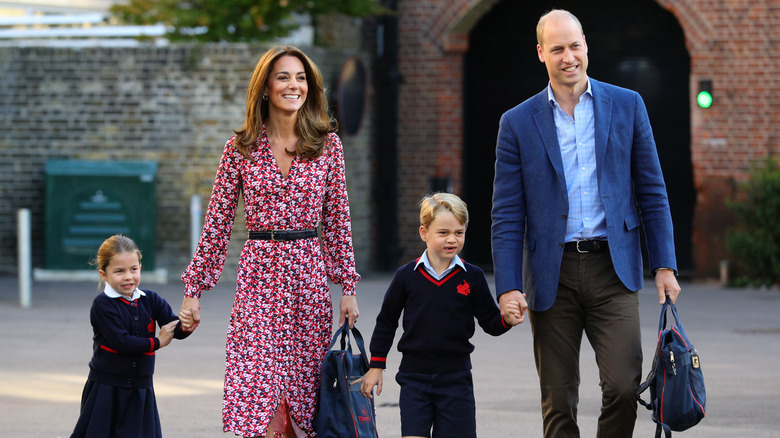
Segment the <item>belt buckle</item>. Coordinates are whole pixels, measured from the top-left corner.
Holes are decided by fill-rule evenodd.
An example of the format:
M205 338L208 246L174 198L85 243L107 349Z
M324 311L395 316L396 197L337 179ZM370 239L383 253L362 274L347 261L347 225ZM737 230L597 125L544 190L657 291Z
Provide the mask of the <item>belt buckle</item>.
M271 241L276 242L280 242L283 240L277 240L275 237L275 232L281 230L270 230L271 237Z
M576 242L576 249L578 253L583 254L589 253L591 251L585 251L580 249L580 243L583 242L588 241L585 239L581 239Z

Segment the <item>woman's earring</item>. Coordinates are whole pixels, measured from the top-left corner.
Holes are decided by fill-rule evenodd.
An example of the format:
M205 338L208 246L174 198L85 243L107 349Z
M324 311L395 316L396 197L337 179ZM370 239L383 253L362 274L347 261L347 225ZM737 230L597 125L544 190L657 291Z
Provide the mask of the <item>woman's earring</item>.
M265 102L266 101L268 100L268 96L267 95L263 95L262 98Z

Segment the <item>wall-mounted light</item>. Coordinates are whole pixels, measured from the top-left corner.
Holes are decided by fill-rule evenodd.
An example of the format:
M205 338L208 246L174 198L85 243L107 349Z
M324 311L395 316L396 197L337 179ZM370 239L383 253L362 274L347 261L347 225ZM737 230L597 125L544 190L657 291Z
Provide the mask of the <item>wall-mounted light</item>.
M696 98L697 102L700 107L705 109L710 107L713 102L712 87L712 80L699 80L699 90Z

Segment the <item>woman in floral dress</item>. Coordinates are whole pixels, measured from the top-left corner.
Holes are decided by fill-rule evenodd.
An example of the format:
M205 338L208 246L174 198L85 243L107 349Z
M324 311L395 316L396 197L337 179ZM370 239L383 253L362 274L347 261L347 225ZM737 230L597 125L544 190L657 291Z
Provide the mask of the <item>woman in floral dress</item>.
M321 364L330 342L333 316L328 279L342 286L339 324L353 324L359 313L354 288L360 277L355 269L342 146L333 119L329 116L322 77L315 64L295 47L276 47L264 54L255 68L247 93L246 117L242 129L227 141L220 161L200 241L191 263L181 276L186 288L181 315L183 324L193 330L199 323L200 294L216 285L224 265L239 196L243 196L245 221L250 234L239 259L237 287L227 335L223 414L223 430L247 437L315 437L312 424L318 397Z

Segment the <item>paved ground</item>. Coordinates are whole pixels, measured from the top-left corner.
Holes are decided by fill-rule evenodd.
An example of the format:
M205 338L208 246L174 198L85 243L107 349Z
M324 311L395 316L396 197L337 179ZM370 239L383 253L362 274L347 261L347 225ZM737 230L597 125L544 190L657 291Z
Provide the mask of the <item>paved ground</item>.
M80 396L91 352L91 332L87 312L96 290L93 282L34 282L33 309L23 310L19 307L17 283L14 277L0 277L0 437L68 437L78 415ZM780 290L724 289L714 285L686 283L678 307L684 326L701 355L707 390L707 418L683 435L690 438L780 437L780 422L777 412L780 394ZM196 333L186 341L176 341L159 352L154 383L166 437L226 437L221 431L221 393L225 334L234 283L224 278L221 284L203 297L203 322ZM541 437L541 425L537 379L531 354L530 331L527 323L496 339L480 332L472 339L477 348L473 355L479 438ZM579 417L583 437L594 437L600 401L598 380L590 349L586 344L583 349L582 381ZM384 393L378 399L377 414L381 437L399 437L398 389L393 377L399 354L390 357ZM390 277L386 274L366 275L359 286L361 316L358 326L369 339L375 315ZM645 352L645 374L649 369L659 313L655 291L647 289L640 292ZM183 290L178 283L163 285L144 284L162 295L178 310ZM635 437L653 437L655 428L649 412L640 407Z

